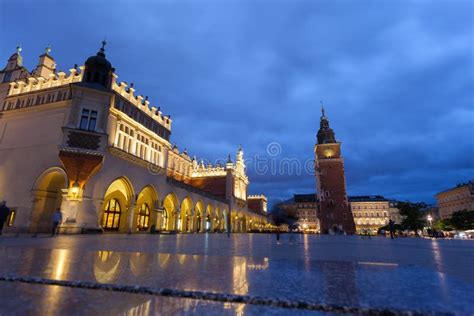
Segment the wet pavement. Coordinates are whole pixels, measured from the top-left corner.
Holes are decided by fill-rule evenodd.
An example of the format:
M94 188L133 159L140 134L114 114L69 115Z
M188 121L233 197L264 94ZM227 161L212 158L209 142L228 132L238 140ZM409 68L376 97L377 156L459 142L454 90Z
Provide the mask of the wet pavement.
M392 240L384 238L365 239L358 237L298 235L294 244L290 244L286 235L282 235L282 242L277 244L273 235L235 234L229 238L220 234L184 234L180 235L88 235L31 238L25 235L19 237L7 236L0 238L0 275L31 276L55 280L85 281L103 284L134 285L192 291L267 297L321 304L361 308L386 309L397 311L416 310L423 312L453 312L461 314L474 314L474 241L462 240L400 239ZM0 315L24 314L125 314L135 315L158 314L185 314L190 313L223 315L300 314L315 314L311 311L240 303L218 302L200 299L157 296L65 287L0 281Z

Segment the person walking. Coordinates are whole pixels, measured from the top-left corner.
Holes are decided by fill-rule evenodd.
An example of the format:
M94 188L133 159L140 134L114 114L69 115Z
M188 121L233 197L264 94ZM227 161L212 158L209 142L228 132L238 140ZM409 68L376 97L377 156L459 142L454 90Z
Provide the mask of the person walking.
M57 229L59 225L62 221L62 214L60 208L57 208L53 215L53 223L52 232L51 236L54 236L58 234Z
M10 209L6 206L6 201L2 201L0 204L0 235L2 235L3 231L3 227L10 213Z
M394 222L391 218L389 221L389 227L390 235L391 239L394 239L394 230L395 232L394 226Z

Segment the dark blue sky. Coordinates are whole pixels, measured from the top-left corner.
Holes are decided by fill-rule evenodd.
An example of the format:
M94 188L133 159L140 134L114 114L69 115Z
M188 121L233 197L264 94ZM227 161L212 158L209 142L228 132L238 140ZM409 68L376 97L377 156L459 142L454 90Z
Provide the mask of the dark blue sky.
M104 36L108 42L105 53L116 69L120 81L134 82L137 94L147 95L174 119L172 139L182 149L186 147L189 153L213 161L224 158L242 144L247 158L269 159L267 169L249 163L250 193L264 192L272 200L289 198L293 193L315 192L315 181L312 175L296 169L296 162L303 164L312 158L322 99L338 140L342 141L349 195L379 194L393 198L433 202L433 194L474 177L474 129L473 2L469 0L439 1L315 1L198 1L75 1L66 5L61 1L0 1L0 60L6 61L20 42L23 47L24 64L31 70L47 44L51 43L59 69L66 70L96 53ZM276 142L277 154L267 154L268 144ZM291 169L282 161L290 161Z

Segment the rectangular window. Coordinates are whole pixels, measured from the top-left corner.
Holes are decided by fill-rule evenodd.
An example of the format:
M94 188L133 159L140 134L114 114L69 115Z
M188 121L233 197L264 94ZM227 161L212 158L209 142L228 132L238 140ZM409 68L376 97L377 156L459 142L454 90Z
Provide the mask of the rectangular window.
M82 112L79 128L84 130L95 131L98 113L97 111L87 109L83 109Z

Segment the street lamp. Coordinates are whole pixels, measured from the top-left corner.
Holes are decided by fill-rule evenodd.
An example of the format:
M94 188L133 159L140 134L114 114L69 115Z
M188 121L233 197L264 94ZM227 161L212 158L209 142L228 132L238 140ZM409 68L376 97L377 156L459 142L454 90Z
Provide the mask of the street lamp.
M428 222L429 220L430 228L432 227L432 221L433 219L431 215L429 214L427 217Z
M80 187L79 183L76 181L75 181L72 186L71 189L71 193L74 199L75 198L76 198L79 193Z

